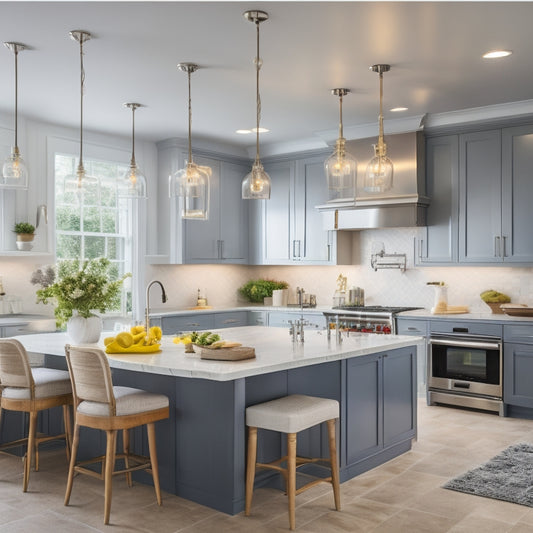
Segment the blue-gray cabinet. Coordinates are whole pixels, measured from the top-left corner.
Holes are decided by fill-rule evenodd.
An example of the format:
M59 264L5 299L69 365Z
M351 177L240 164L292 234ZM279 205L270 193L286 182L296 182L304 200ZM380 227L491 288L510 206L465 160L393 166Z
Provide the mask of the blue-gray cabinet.
M400 335L420 336L424 338L424 345L423 352L417 357L417 390L419 395L423 395L426 393L427 381L427 362L429 326L429 321L426 319L415 319L407 317L402 317L401 315L396 317L396 333Z
M457 135L447 135L447 136L428 138L426 142L426 189L431 201L427 211L427 226L420 230L420 237L416 240L415 264L420 265L436 263L441 264L457 263L458 257L458 244L459 162L459 141Z
M254 201L250 219L250 246L251 264L351 264L351 235L324 229L322 214L314 207L321 204L328 198L328 194L323 164L324 156L316 156L298 159L288 159L265 164L265 168L272 180L271 200Z
M459 219L459 256L460 262L488 263L502 261L504 244L504 237L501 231L502 210L501 199L502 184L501 161L501 130L491 130L482 132L464 134L460 136L460 163L459 196L460 200Z
M346 371L346 439L342 457L345 457L345 465L348 470L357 471L362 460L377 453L388 449L405 442L416 436L416 348L409 347L369 356L348 359Z
M243 165L197 156L194 161L201 165L206 165L212 168L212 174L210 178L210 203L208 220L184 220L185 232L184 263L221 263L244 264L248 262L248 239L247 228L248 206L247 201L241 198L241 182L249 169Z
M504 403L509 405L529 408L533 408L533 325L529 324L510 324L504 326Z
M248 263L248 202L241 199L241 182L249 169L246 161L228 156L198 151L194 152L194 163L211 167L212 173L210 179L210 207L208 220L185 220L181 218L181 198L168 198L168 177L186 165L188 154L184 146L174 139L158 143L158 176L159 182L157 204L157 212L153 215L157 220L157 232L149 237L157 242L156 262L173 264L194 263L203 263L216 264L220 263L243 264Z

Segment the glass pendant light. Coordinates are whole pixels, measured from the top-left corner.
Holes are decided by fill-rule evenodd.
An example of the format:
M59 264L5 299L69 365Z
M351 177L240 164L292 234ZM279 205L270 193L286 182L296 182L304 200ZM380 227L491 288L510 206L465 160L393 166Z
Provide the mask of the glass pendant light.
M138 103L125 103L124 106L132 110L132 151L129 169L126 172L119 183L118 192L119 197L132 198L146 198L146 178L136 164L135 155L135 112L137 108L142 107L142 105Z
M254 60L256 71L256 156L251 172L246 175L242 183L242 199L270 199L271 185L271 180L269 176L265 171L259 157L259 143L261 103L259 88L259 74L262 64L259 51L259 27L260 23L268 20L268 14L263 11L247 11L243 14L245 18L256 25L257 45L256 56Z
M210 167L197 165L193 162L191 134L192 124L191 87L191 74L198 69L198 65L191 63L179 63L178 68L188 74L188 159L185 167L170 176L169 185L169 193L170 197L183 197L182 210L182 218L200 220L207 220L209 212L209 181L212 171Z
M384 64L377 64L370 67L371 71L379 73L380 89L379 120L379 132L378 143L373 146L375 154L367 166L364 185L364 191L371 193L381 193L392 188L393 172L393 164L386 154L386 145L384 141L383 124L383 73L390 71L390 65Z
M85 88L85 73L83 59L84 54L83 50L83 46L86 41L90 40L92 36L89 32L81 30L74 30L69 32L70 37L74 40L79 43L80 55L80 138L79 161L75 175L70 175L65 178L65 190L71 192L75 192L78 196L84 192L84 185L87 183L93 183L97 180L95 178L87 175L83 163L83 100Z
M355 198L357 166L357 162L355 158L347 152L345 146L346 140L343 136L343 131L342 108L343 96L349 95L350 90L345 88L332 89L332 94L339 97L340 120L339 127L339 137L336 141L334 153L326 159L324 164L326 173L328 188L333 195L333 199L339 198Z
M12 147L10 156L4 161L2 172L2 179L0 182L0 188L28 189L28 173L26 165L20 155L18 144L18 52L24 50L28 47L22 44L14 42L5 42L4 45L14 53L15 61L15 113L14 136L14 146Z

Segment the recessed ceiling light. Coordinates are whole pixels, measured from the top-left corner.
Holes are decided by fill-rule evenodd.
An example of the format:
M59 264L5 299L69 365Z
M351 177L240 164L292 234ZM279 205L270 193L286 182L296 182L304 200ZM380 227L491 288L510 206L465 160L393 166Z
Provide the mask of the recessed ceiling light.
M507 57L511 55L513 51L507 50L493 50L483 54L483 56L482 57L486 59L491 59Z
M240 134L249 134L253 132L249 129L239 129L235 131L237 132L235 133Z
M391 112L401 112L406 111L409 109L406 107L399 107L401 106L390 109Z
M260 127L259 129L255 128L253 128L250 130L254 133L258 133L256 132L259 131L259 133L266 133L270 131L270 130L266 128Z

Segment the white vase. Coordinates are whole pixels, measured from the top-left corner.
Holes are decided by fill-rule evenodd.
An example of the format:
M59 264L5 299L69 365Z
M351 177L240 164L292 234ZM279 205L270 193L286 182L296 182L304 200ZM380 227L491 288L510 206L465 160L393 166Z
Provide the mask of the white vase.
M102 321L100 317L93 315L87 318L76 315L70 318L67 323L67 333L72 342L76 344L81 344L96 343L99 341L102 330Z
M288 289L281 289L277 290L273 290L272 295L273 303L271 304L275 307L282 307L287 306L288 300Z

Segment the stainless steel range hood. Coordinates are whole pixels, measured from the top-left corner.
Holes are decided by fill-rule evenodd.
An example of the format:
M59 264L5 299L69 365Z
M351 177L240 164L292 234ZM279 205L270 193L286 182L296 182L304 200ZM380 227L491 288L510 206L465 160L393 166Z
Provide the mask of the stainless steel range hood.
M430 199L426 196L425 173L425 144L423 132L412 132L386 136L387 152L394 165L393 188L380 195L365 192L363 187L366 165L373 155L372 144L376 139L362 139L346 142L347 150L358 160L357 198L332 198L325 204L316 207L323 213L325 230L352 230L376 228L426 226L426 211Z

